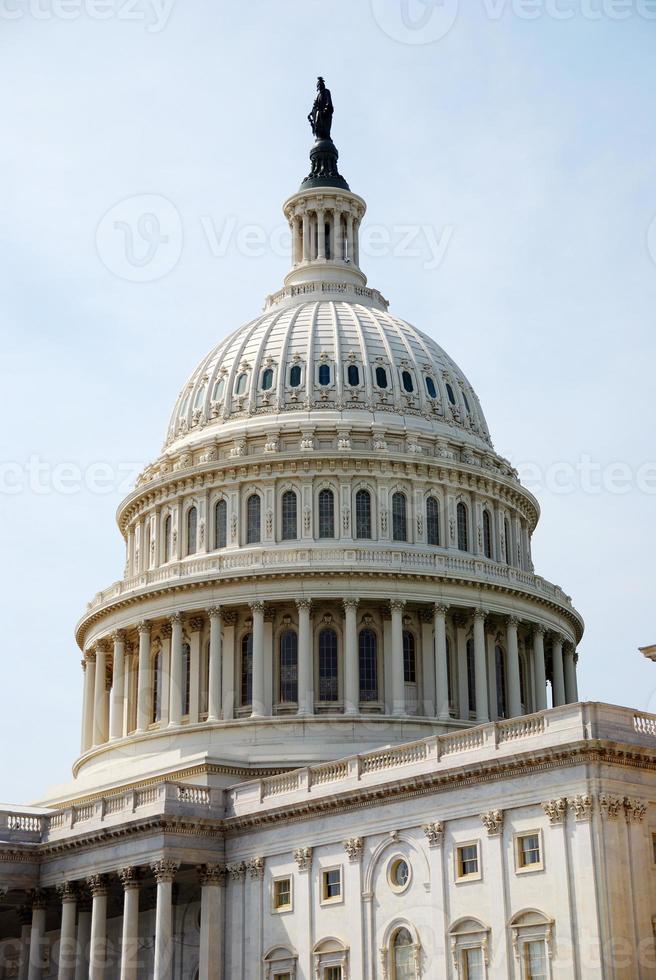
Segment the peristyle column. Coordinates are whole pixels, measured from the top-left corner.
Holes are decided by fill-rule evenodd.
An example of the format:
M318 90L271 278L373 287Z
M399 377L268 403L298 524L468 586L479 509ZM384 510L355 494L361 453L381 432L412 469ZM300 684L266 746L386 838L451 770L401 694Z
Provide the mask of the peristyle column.
M575 648L569 643L565 645L563 654L564 658L565 689L566 703L572 704L578 702L578 695L576 673Z
M120 973L120 980L137 980L139 944L139 873L136 867L127 867L119 870L119 877L124 890L124 900Z
M176 613L170 618L171 631L170 671L169 706L169 727L180 726L182 717L182 652L183 628L182 617Z
M92 895L91 934L89 952L89 970L88 974L89 980L103 980L105 972L106 958L106 930L107 908L107 881L104 875L94 875L87 878L87 885Z
M560 706L566 703L563 655L563 639L561 635L556 633L553 638L552 647L552 668L553 700L554 706Z
M487 681L487 672L485 628L486 611L478 609L474 614L474 649L475 671L476 713L477 722L484 723L489 722L489 711Z
M300 599L296 601L298 613L299 626L298 635L298 715L310 715L314 713L314 697L313 664L310 618L311 612L311 599Z
M160 860L151 865L157 884L154 971L154 980L171 980L172 976L173 954L173 913L172 896L173 884L178 867L176 862L165 860Z
M82 730L81 749L83 753L89 750L93 744L94 714L95 676L96 665L94 651L87 651L82 662L84 673L84 684Z
M257 601L250 604L253 620L252 667L252 694L251 717L263 717L264 711L264 602Z
M122 737L123 731L125 708L125 633L120 629L113 634L113 674L110 731L110 738L114 739Z
M544 627L540 625L535 625L533 632L533 652L535 679L536 709L539 711L547 709L545 656L544 649L544 637L545 631Z
M357 622L357 609L359 600L355 598L344 599L345 617L344 669L345 683L345 714L354 715L358 713L359 707L359 684Z
M96 651L96 661L94 703L94 733L93 742L94 746L104 743L108 737L108 712L107 683L107 644L105 640L97 642Z
M220 865L206 865L200 870L201 904L199 967L199 976L211 980L223 980L223 911L226 870Z
M209 660L208 683L208 721L218 721L221 716L222 692L222 661L221 610L217 607L212 607L207 611L210 623Z
M321 260L326 258L325 245L325 213L323 209L317 211L317 258Z
M510 718L521 715L521 690L519 664L518 635L519 620L512 616L507 619L507 681Z
M434 608L435 658L436 689L437 695L437 717L441 720L448 720L450 716L448 673L448 657L446 627L446 617L448 606L441 604L436 604Z
M391 600L390 605L392 624L392 691L393 715L402 715L405 711L405 682L403 648L403 614L406 602L399 600Z
M45 894L39 890L35 890L30 897L30 903L32 911L29 954L28 980L40 980L45 962L45 948L46 902Z
M58 961L58 980L74 980L77 957L76 928L77 893L71 882L66 882L58 887L58 893L62 903Z
M151 649L151 626L149 622L143 621L138 626L139 643L138 664L137 718L137 731L142 732L147 730L151 720L152 682Z

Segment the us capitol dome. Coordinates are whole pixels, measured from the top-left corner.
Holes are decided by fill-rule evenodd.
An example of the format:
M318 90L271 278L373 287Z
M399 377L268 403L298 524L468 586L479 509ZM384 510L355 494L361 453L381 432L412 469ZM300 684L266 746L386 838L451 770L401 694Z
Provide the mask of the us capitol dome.
M314 144L311 173L283 206L292 236L292 265L281 290L267 297L263 312L217 344L194 370L175 402L161 455L144 471L117 514L126 549L125 577L93 598L76 629L85 671L82 752L73 769L79 785L110 785L117 779L202 771L213 781L342 757L353 753L577 701L576 648L584 627L567 594L534 573L530 547L540 509L507 460L496 454L477 394L463 372L432 338L389 311L389 304L360 269L359 237L366 206L339 174L335 144L325 139Z

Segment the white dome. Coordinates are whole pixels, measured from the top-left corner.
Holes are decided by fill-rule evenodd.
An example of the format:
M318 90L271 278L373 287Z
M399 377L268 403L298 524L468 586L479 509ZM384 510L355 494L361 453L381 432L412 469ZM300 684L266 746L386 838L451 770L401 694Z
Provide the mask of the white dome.
M260 424L262 415L281 423L293 413L313 413L316 422L340 412L349 421L391 421L390 414L402 417L406 426L426 434L450 436L488 450L492 447L489 432L477 395L459 367L434 341L413 326L377 307L381 303L364 296L342 299L290 300L287 291L282 300L217 345L199 365L177 400L168 431L167 447L208 438L210 427L238 420L240 429L249 428L249 418ZM355 290L344 283L342 291Z

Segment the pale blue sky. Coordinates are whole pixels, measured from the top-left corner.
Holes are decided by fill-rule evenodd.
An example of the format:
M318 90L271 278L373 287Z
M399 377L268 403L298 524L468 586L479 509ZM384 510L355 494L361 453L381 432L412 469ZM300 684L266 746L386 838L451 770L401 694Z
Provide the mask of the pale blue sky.
M652 578L656 477L651 473L652 494L637 488L640 467L655 461L653 416L656 268L646 243L656 208L654 113L656 25L645 2L620 21L612 1L560 2L574 17L556 21L551 2L531 21L520 4L475 0L432 7L409 0L404 27L402 0L253 0L249 3L179 1L163 13L143 0L132 20L119 0L105 20L96 19L91 0L1 0L0 5L0 76L3 98L1 300L3 421L0 445L3 626L2 743L4 747L0 797L9 802L32 799L67 777L79 744L81 672L72 630L89 597L121 576L124 549L113 516L125 486L106 493L56 490L61 469L13 494L6 491L32 457L49 464L136 466L158 454L174 400L185 379L210 346L261 309L264 295L278 288L288 263L271 235L282 227L281 204L305 175L311 138L306 122L317 74L325 74L336 106L334 131L344 175L369 204L368 223L387 230L392 246L362 260L371 283L389 296L392 310L433 336L463 368L479 393L497 449L516 463L532 463L551 475L557 463L626 464L630 492L555 492L551 478L534 487L544 513L533 543L536 570L571 593L587 622L580 663L582 697L656 709L656 667L643 662L636 647L656 640ZM109 270L116 265L101 220L109 209L136 195L163 195L181 220L167 247L178 263L155 282L130 282ZM437 270L422 237L417 256L399 255L399 226L425 226L449 245ZM235 234L247 224L262 228L268 244L254 257Z

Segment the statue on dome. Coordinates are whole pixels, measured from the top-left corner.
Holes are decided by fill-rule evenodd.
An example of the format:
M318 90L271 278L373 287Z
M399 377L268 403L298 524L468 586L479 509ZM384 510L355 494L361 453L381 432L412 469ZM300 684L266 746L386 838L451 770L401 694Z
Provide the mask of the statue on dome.
M319 77L317 83L317 95L310 113L308 117L313 133L317 140L330 140L331 136L331 128L334 109L330 92L327 88L323 78Z

